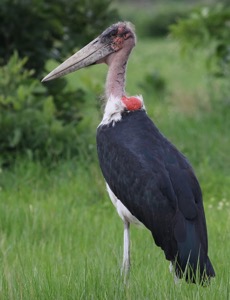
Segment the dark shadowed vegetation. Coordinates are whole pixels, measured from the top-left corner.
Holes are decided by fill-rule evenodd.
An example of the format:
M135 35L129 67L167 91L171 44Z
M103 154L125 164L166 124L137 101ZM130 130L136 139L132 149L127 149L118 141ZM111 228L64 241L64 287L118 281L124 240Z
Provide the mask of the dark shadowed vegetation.
M46 85L41 85L40 80L46 72L47 61L51 59L59 61L73 52L76 47L82 46L103 30L111 22L117 19L117 10L112 9L108 0L90 2L79 0L67 1L63 0L51 1L36 0L16 1L3 0L0 4L0 38L1 42L0 53L0 72L1 76L0 83L0 164L7 165L12 163L18 155L25 155L31 159L46 160L46 163L52 163L62 158L77 156L79 146L82 142L79 137L79 133L83 131L81 124L83 120L83 106L95 91L94 89L69 87L65 78L60 79L54 83L50 83Z
M49 1L39 0L27 0L23 1L17 0L2 0L0 4L0 34L1 46L0 50L1 64L6 64L16 48L20 58L28 57L26 64L27 69L34 69L35 74L44 74L44 69L46 61L52 58L59 61L68 55L77 47L83 46L86 43L117 18L117 14L115 10L110 7L110 0L96 0L92 1L76 0L69 1L63 0L53 0Z

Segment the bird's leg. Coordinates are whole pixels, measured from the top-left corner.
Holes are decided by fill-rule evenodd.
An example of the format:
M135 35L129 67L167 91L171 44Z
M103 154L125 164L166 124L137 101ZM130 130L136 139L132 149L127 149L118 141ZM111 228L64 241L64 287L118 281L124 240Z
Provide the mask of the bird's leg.
M170 273L173 274L174 280L174 282L176 285L180 283L180 279L176 276L176 273L172 262L170 262L169 269Z
M124 220L124 243L123 256L122 273L123 275L124 273L124 282L126 283L129 274L130 266L130 231L129 233L130 224L128 221Z

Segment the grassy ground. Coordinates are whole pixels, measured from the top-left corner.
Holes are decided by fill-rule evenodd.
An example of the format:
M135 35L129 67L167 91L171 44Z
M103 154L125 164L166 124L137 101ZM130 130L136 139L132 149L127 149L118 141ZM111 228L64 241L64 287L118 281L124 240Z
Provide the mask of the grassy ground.
M140 41L129 63L127 89L132 94L143 93L149 114L160 128L189 158L196 171L203 190L209 236L209 254L218 275L209 288L204 288L194 285L188 285L183 282L176 286L168 269L168 265L161 250L155 246L149 232L143 228L132 227L131 234L132 243L131 247L132 267L129 283L126 287L120 275L122 252L123 227L106 194L104 182L94 158L89 161L84 155L75 160L63 163L51 171L39 164L25 161L18 162L13 171L1 170L0 179L0 299L157 299L230 299L230 275L228 263L230 258L230 203L229 148L230 144L228 131L230 123L229 108L213 96L211 102L209 96L211 87L214 95L218 94L217 85L207 88L207 84L201 54L197 53L192 60L180 61L177 44L169 40L164 41ZM70 84L92 84L96 87L103 80L106 70L105 66L96 66L69 76ZM139 86L146 74L158 70L166 82L167 90L162 97L150 91L144 93ZM89 108L87 117L91 120L90 127L98 123L100 114ZM97 156L94 149L93 157Z

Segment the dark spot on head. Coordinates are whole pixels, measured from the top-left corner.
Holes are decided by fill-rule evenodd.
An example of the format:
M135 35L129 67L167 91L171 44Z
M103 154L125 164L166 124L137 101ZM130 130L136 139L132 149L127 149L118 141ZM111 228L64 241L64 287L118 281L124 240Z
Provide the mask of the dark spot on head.
M102 42L110 41L111 39L112 38L116 36L117 36L118 31L118 27L116 25L112 25L101 34L101 38Z
M102 43L110 45L113 49L113 50L117 51L122 48L123 45L125 41L126 40L130 38L134 38L135 40L135 36L134 29L130 23L124 22L119 22L117 23L112 25L108 28L101 34L99 38Z
M118 32L117 27L116 29L112 29L108 34L109 37L112 37L117 36Z

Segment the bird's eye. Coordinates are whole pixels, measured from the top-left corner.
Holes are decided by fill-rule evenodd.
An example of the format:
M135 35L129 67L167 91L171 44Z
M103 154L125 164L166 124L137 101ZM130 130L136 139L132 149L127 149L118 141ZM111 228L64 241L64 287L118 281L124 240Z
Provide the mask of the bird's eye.
M109 33L110 38L111 37L118 35L117 34L117 30L115 29L113 30Z
M130 37L130 32L129 31L125 31L123 34L124 39L126 39Z

